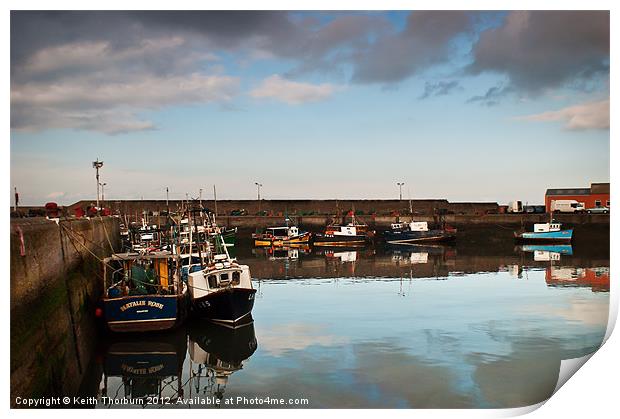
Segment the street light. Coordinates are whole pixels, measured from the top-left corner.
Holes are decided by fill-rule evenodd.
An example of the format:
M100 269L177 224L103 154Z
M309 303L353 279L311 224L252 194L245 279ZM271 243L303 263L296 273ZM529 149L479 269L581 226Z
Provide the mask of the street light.
M101 201L104 202L105 202L104 187L108 184L104 182L99 184L101 187Z
M402 186L406 183L402 182L397 182L397 184L399 187L399 200L402 200Z
M99 185L100 187L99 178L99 170L103 165L103 161L99 161L97 157L97 161L92 162L93 169L94 167L96 171L97 191L97 208L99 208Z
M261 202L260 193L260 189L263 185L261 183L257 182L255 182L255 184L257 187L257 191L258 209L259 214L261 211Z

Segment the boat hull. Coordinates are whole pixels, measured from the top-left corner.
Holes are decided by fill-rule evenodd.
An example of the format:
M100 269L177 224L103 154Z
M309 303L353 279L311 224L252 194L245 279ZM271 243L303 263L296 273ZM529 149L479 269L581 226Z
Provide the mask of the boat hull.
M448 242L456 239L456 233L448 232L441 230L430 230L428 231L386 231L384 235L386 242L392 244L420 243L423 242Z
M103 299L103 314L107 328L113 332L135 332L158 331L171 329L181 324L187 316L187 294L180 295L137 295Z
M208 294L193 300L192 305L195 315L199 317L209 319L216 322L233 326L243 322L243 319L250 315L253 307L256 290L248 288L237 288L233 287L212 292Z
M287 246L304 245L309 243L311 239L311 233L305 231L305 233L287 238L256 238L254 243L256 247L270 247L274 246L276 247Z
M545 243L570 242L572 239L573 229L568 229L570 230L566 230L547 232L523 232L519 233L515 232L515 239L519 242L530 242Z
M313 245L321 247L361 247L365 246L367 241L367 237L363 235L332 235L316 234Z

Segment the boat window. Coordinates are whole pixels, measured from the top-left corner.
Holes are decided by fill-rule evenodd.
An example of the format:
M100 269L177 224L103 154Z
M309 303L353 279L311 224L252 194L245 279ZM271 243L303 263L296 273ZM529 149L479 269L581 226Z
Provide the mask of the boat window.
M240 281L240 272L238 271L236 271L232 273L232 284L235 285L239 285Z
M208 280L209 288L217 288L217 279L215 275L209 275Z
M228 273L224 273L220 274L220 281L223 282L228 282L229 280L229 278Z

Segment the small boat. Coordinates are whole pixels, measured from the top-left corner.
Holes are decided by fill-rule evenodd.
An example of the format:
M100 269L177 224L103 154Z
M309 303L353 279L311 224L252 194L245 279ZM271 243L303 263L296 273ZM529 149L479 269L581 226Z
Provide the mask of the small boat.
M282 227L272 227L264 229L262 232L252 234L252 238L255 240L254 244L258 247L298 246L307 245L311 239L311 233L299 230L298 226L284 226Z
M428 229L428 222L415 222L413 221L409 223L393 223L391 226L391 230L385 232L384 235L386 242L390 244L402 244L428 242L444 242L451 241L456 239L456 229L447 226L441 229Z
M187 316L188 288L180 278L180 257L167 251L160 251L145 254L133 253L123 253L115 254L103 260L104 280L104 296L102 300L102 315L109 330L116 332L133 332L154 331L171 329L181 324Z
M562 230L561 223L552 220L551 222L534 224L534 231L531 232L519 231L514 232L515 239L519 242L545 242L549 243L558 242L570 242L572 239L573 229Z
M225 247L223 247L225 253L209 255L209 260L205 268L199 271L189 273L188 282L193 310L197 316L235 327L251 314L256 291L253 287L251 279L249 266L238 264L235 259L231 259Z
M331 224L327 226L323 234L316 234L314 240L314 246L333 247L363 247L371 239L375 232L368 230L368 225L356 222L354 214L350 213L352 220L349 224Z

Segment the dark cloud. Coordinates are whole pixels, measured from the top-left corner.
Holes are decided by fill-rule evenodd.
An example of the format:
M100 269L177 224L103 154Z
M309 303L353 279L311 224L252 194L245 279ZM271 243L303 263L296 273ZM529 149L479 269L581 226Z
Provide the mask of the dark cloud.
M463 90L458 81L454 80L452 81L441 81L434 83L426 82L423 94L418 99L425 99L430 97L447 95L456 90Z
M469 73L476 74L488 71L503 73L509 77L511 85L525 93L536 94L548 88L560 87L570 83L574 85L581 80L588 79L607 74L609 69L609 50L610 40L609 11L515 11L508 15L503 25L483 32L473 49L473 62L467 69Z
M353 81L361 83L392 83L401 81L433 65L448 61L453 50L450 42L459 35L470 32L472 28L470 16L467 12L455 11L415 11L408 16L406 27L402 31L383 37L375 42L368 51L360 52L356 58L353 77Z
M489 88L485 94L481 95L474 96L468 99L465 103L477 103L481 104L485 106L494 106L499 104L501 100L510 94L515 93L515 89L511 86L500 86L502 85Z

